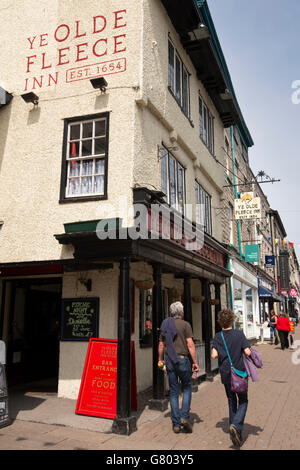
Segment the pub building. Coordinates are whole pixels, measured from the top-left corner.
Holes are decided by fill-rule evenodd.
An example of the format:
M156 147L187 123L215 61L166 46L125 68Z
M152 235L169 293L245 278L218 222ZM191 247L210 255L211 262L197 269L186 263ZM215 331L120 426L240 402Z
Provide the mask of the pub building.
M118 1L90 1L86 7L57 0L55 9L49 2L28 0L20 13L19 1L12 1L2 12L2 42L9 45L1 53L0 86L5 92L0 111L0 336L7 346L7 374L9 387L22 383L27 389L41 380L61 397L77 400L90 337L117 340L117 401L113 432L128 434L136 428L136 418L131 409L132 395L152 387L151 408L166 410L164 374L157 367L157 350L160 325L173 301L183 300L186 320L192 324L201 376L193 385L217 372L218 364L210 359L211 341L217 329L216 315L221 308L229 305L228 284L231 274L220 215L224 182L224 128L244 121L237 102L228 92L228 86L216 48L220 48L212 21L207 26L196 1L162 0ZM156 237L138 237L132 209L136 203L145 207L149 218L156 207L167 206L170 211L170 237L165 238L165 224L147 225L144 234L156 232ZM182 229L182 220L188 220L191 232L199 225L204 233L200 245L190 246ZM186 208L189 204L193 207L192 216Z

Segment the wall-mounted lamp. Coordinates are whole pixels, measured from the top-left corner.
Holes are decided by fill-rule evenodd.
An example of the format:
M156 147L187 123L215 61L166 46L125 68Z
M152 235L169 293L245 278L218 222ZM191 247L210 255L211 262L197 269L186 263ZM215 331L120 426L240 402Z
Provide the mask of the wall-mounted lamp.
M21 96L26 103L30 103L30 102L34 104L34 105L38 105L39 101L39 97L35 94L32 92L27 93L22 95Z
M92 84L93 88L98 89L100 89L104 94L106 91L106 87L107 89L108 84L104 77L98 77L100 78L90 79L90 83Z
M210 35L208 27L204 24L202 23L198 25L198 28L189 32L188 33L189 36L191 41L200 40L205 40L210 39Z
M225 101L233 100L233 96L231 92L227 89L223 92L225 93L220 93L220 98Z

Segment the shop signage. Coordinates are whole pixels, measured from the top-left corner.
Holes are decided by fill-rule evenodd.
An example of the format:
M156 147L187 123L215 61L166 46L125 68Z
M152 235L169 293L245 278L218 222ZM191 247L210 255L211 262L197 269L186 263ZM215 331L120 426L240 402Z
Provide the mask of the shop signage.
M291 297L297 297L298 295L298 293L296 289L292 288L291 290L290 288L289 295Z
M252 219L256 219L261 218L261 203L259 197L254 197L254 192L249 192L247 193L242 193L240 198L235 199L235 219L237 220Z
M288 297L288 292L285 290L281 290L280 293L282 296L287 297Z
M230 259L230 269L233 273L235 278L237 278L241 281L254 288L255 289L257 289L257 277L251 273L251 272L244 268L244 266L234 259Z
M155 239L155 238L168 240L189 251L197 254L203 257L209 261L221 267L225 267L225 259L224 255L204 242L204 234L199 231L195 230L190 221L186 219L182 224L176 223L165 216L158 211L158 214L154 213L149 208L148 213L148 229L151 233L151 238Z
M266 255L265 258L265 267L268 268L273 268L275 265L275 256L273 255Z
M117 402L117 351L118 341L113 339L90 338L89 344L84 367L75 413L79 414L112 419L116 418ZM136 376L135 357L134 342L131 340L131 405L132 409L137 410L137 397Z
M248 262L259 262L260 258L259 253L259 246L257 245L245 245L245 261Z
M47 89L60 83L71 83L75 81L89 79L124 72L126 68L126 53L127 47L126 43L127 37L127 13L126 8L106 14L98 14L84 20L80 19L56 25L51 31L35 32L29 33L23 38L26 46L26 55L24 59L24 92L45 88Z
M99 298L75 298L71 299L62 299L62 328L61 337L62 341L89 341L91 337L98 337L99 315Z
M289 288L289 257L288 253L281 253L279 257L279 268L280 286L282 290L288 290Z

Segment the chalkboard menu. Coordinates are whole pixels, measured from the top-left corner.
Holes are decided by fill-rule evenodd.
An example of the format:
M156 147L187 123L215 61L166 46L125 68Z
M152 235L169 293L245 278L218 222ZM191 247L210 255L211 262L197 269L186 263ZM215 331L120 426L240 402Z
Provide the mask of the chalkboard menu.
M90 338L94 337L98 338L99 314L99 298L77 298L73 299L62 299L62 322L61 341L89 341Z

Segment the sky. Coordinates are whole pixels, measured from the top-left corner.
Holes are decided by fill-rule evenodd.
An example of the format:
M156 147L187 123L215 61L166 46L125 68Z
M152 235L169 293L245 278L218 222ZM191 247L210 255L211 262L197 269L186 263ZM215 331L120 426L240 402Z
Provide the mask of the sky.
M254 146L249 149L250 166L256 176L261 169L271 178L280 179L280 182L261 185L272 209L278 210L286 231L288 241L293 242L300 263L300 107L300 0L207 0L208 4L232 80L234 88L244 119L254 141ZM299 81L297 90L292 88L292 83Z

